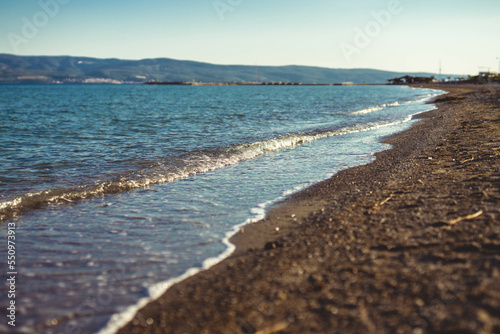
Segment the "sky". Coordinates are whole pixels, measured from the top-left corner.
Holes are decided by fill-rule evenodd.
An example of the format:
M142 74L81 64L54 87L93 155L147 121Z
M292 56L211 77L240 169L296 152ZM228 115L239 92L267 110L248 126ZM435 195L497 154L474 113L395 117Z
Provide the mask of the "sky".
M439 72L440 66L443 74L475 74L481 70L500 71L500 0L494 0L281 0L9 0L0 0L0 53L23 55L62 55L128 59L165 58L200 61L218 64L269 65L303 65L333 68L369 68L405 72Z

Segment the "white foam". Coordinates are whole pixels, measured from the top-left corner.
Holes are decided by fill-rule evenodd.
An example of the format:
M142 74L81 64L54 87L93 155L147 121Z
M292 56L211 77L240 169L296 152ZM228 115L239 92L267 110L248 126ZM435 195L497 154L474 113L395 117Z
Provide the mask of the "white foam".
M282 197L286 197L291 195L299 191L312 185L313 184L320 182L321 181L312 181L308 184L306 184L300 185L290 190L284 191Z
M399 106L399 102L397 101L394 102L385 104L383 104L378 106L370 107L357 111L352 112L349 114L354 115L368 114L377 111L382 110L388 107L392 107Z
M375 107L371 107L367 108L357 111L352 112L351 114L354 115L363 114L367 114L372 112L377 111L384 109L384 106L377 106Z
M427 89L431 91L431 93L421 95L417 96L415 100L407 101L406 104L423 103L431 100L431 99L441 95L448 94L448 92L436 89Z

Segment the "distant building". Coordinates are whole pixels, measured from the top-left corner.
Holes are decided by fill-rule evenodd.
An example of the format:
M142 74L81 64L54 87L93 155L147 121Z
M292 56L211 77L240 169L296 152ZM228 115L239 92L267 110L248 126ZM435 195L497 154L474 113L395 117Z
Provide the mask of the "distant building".
M478 76L476 77L471 77L469 80L474 82L483 84L484 83L500 82L500 77L498 73L496 72L486 71L488 72L479 72Z
M479 76L487 78L490 77L494 76L498 76L498 73L497 72L493 72L487 71L489 72L479 72Z
M400 77L398 78L390 79L387 81L391 84L409 84L434 83L438 81L432 76L430 77L421 77L411 76L407 75L407 76Z

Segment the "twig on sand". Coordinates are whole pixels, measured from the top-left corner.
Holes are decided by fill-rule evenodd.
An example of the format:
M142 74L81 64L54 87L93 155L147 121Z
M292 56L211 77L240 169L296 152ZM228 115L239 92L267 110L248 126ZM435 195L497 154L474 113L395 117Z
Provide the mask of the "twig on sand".
M283 321L274 324L261 330L256 331L255 334L270 334L279 332L284 330L288 327L289 323L287 321Z
M378 210L380 209L380 207L387 203L387 202L393 198L394 194L391 194L389 197L379 203L374 205L373 208L373 209Z
M472 157L472 158L461 161L459 162L462 164L466 163L467 162L474 161L475 159L475 157Z
M448 222L448 226L449 228L456 224L457 223L464 220L468 220L476 218L483 214L483 211L481 210L477 211L479 212L465 216L454 219Z

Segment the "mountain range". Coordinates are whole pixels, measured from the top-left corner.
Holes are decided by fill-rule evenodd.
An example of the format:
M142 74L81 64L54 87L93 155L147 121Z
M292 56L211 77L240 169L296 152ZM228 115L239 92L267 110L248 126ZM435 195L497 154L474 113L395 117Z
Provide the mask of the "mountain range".
M107 59L67 56L21 56L9 54L0 54L0 83L20 83L24 82L51 83L139 83L150 81L217 82L281 82L322 83L326 84L347 82L358 83L387 83L388 79L405 75L422 76L438 76L434 73L407 73L368 69L338 69L295 65L277 66L220 65L201 62L162 58L137 60Z

